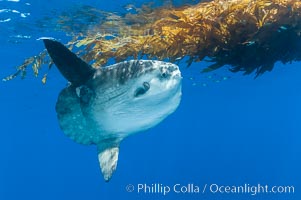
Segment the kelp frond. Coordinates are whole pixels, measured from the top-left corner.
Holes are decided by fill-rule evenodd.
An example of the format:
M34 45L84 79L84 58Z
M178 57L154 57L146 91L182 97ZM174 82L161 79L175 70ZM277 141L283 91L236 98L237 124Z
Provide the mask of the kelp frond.
M34 75L36 78L39 74L39 70L41 69L42 65L48 65L48 69L50 69L53 64L48 55L46 50L43 50L39 55L30 57L25 60L21 65L17 67L17 69L15 73L6 77L1 80L5 81L8 81L13 79L17 77L17 76L21 76L22 79L24 79L26 75L27 68L31 66ZM43 83L46 83L47 74L45 74L42 80Z
M301 60L301 2L296 0L216 0L205 2L195 5L179 7L165 7L153 9L147 6L137 10L137 13L120 16L116 14L107 15L106 19L95 25L86 33L81 33L66 45L75 51L86 61L91 63L95 67L104 66L112 57L117 62L132 58L140 58L145 56L151 59L167 60L174 62L186 57L189 65L193 62L197 62L209 58L213 64L202 71L205 72L215 70L226 65L230 65L233 72L243 71L246 75L254 72L258 75L272 70L275 62L280 61L284 63ZM38 74L41 64L44 64L45 52L26 60L18 69L17 73L4 80L9 80L23 73L29 66L33 66L34 74Z

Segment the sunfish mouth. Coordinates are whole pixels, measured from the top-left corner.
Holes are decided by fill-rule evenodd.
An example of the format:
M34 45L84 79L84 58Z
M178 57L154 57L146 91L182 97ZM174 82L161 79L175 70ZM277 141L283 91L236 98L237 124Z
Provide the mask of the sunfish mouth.
M53 61L61 73L71 84L67 87L63 89L59 95L56 106L56 110L59 123L62 130L67 136L78 143L85 144L93 144L97 145L99 163L105 180L109 181L117 166L120 142L125 138L132 134L146 130L158 124L177 109L181 100L181 74L178 66L171 63L153 60L131 60L96 69L92 67L78 57L63 45L55 40L44 38L43 41L48 52Z

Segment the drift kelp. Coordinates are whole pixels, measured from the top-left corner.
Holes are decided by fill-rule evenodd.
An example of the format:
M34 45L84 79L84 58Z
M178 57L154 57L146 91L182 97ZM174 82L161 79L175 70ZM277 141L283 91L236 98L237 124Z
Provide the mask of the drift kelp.
M254 1L246 0L215 0L215 1L200 3L196 5L179 7L165 7L153 9L146 6L140 9L136 9L136 13L128 14L123 17L113 14L94 26L88 32L79 34L67 45L71 49L78 48L78 54L87 62L93 63L96 67L106 64L110 58L114 58L117 63L130 58L140 58L144 56L150 59L168 60L174 62L188 57L188 65L208 58L213 64L201 71L206 72L211 71L230 64L232 72L243 71L246 75L254 72L258 75L273 69L275 62L279 61L286 63L301 60L301 2L294 0L258 0ZM36 58L22 65L20 70L25 70L27 66L33 65ZM35 65L35 70L41 66Z

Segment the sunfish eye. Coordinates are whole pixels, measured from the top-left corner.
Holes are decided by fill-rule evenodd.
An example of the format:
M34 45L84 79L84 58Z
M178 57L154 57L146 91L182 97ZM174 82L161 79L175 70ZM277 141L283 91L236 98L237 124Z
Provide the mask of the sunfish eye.
M143 82L142 87L138 87L135 92L134 96L137 97L138 97L146 93L150 88L150 84L147 82Z
M144 82L143 85L145 89L149 90L150 86L151 85L147 82Z

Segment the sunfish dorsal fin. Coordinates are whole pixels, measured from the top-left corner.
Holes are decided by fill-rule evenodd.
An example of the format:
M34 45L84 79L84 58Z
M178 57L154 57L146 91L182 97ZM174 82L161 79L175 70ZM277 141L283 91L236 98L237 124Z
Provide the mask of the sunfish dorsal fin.
M77 56L76 54L72 53L69 49L59 42L51 39L43 39L44 44L50 56L54 63L65 78L69 81L75 86L79 86L83 84L94 75L95 69L87 63L78 57Z

